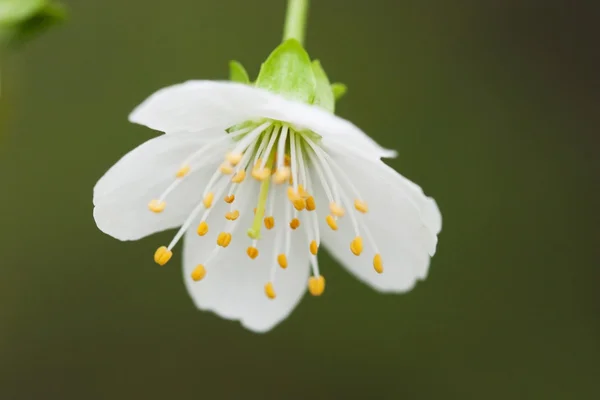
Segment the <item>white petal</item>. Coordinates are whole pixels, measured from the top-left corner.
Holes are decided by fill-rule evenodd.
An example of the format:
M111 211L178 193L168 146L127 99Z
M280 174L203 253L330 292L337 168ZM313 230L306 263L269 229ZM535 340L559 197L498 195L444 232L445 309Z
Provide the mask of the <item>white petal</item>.
M285 319L299 302L306 290L309 273L308 246L301 231L295 232L291 253L288 257L289 267L284 271L277 266L276 279L274 285L277 296L274 300L268 299L264 292L264 285L269 281L271 268L276 262L274 247L275 231L284 224L283 212L275 212L276 228L270 231L263 228L262 237L258 244L259 256L253 260L246 255L247 247L251 245L251 240L245 232L252 222L254 201L241 211L240 219L229 246L220 250L216 258L205 264L206 259L216 245L216 237L223 227L225 209L224 205L219 205L219 211L209 217L209 233L203 237L199 237L193 229L186 233L184 245L184 280L190 295L199 309L213 312L226 319L239 320L245 328L258 332L266 332ZM202 281L195 282L189 277L198 263L205 265L206 275ZM252 199L257 198L258 191L254 191ZM278 201L282 201L282 196L278 195ZM235 203L242 199L236 198Z
M369 213L360 216L371 232L383 259L384 269L383 275L376 273L373 267L374 250L363 232L364 252L358 257L351 253L349 246L355 235L348 214L338 221L338 231L331 231L321 218L324 245L329 251L348 269L361 280L376 289L385 292L402 292L410 290L418 279L424 279L427 274L431 256L435 253L441 218L434 201L424 195L418 186L409 181L381 162L358 162L353 159L337 157L336 161L349 175L362 197L369 205ZM325 194L319 193L319 199ZM328 206L324 204L318 207Z
M214 132L201 135L192 134L172 135L162 135L145 142L121 158L97 183L94 189L94 218L100 230L120 240L135 240L153 233L179 226L197 203L201 200L204 188L218 164L214 163L216 156L225 154L225 150L213 152L211 158L204 157L198 163L192 163L192 171L183 179L181 183L166 199L167 206L162 213L156 214L148 210L148 203L159 196L176 179L175 174L186 158L210 141L222 137L222 133ZM203 168L208 162L211 168ZM225 141L222 146L228 146Z
M255 102L263 104L268 101L268 93L245 85L227 82L205 81L189 81L161 89L153 94L135 109L128 118L131 122L144 125L156 130L169 133L184 132L193 132L214 128L223 130L237 124L260 117L253 106Z
M308 129L322 136L326 144L345 147L347 143L353 144L349 151L358 148L362 153L376 158L387 157L395 157L395 151L382 148L372 139L353 124L318 107L286 99L279 95L247 85L231 82L201 81L190 81L162 89L155 93L134 110L130 116L130 121L161 131L171 133L196 131L208 128L225 129L248 120L259 120L265 118L287 122L299 129Z

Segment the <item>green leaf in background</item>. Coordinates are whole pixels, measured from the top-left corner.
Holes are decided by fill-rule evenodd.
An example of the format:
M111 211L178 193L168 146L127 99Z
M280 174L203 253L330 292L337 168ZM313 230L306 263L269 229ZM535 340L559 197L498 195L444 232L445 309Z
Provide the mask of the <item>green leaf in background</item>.
M347 87L345 84L341 83L334 83L330 86L333 92L334 98L336 101L343 97L347 91Z
M313 101L313 104L321 107L333 113L335 108L334 94L328 78L320 63L317 59L312 62L312 68L316 81L316 90L315 97Z
M0 0L0 45L5 46L17 46L22 44L48 28L64 20L66 16L66 12L63 6L50 0Z
M240 83L249 84L250 80L249 76L243 65L239 61L232 60L229 64L229 71L230 69L229 77L231 81Z
M311 104L315 96L316 88L316 82L309 56L300 43L295 39L288 39L278 46L270 55L266 61L262 64L259 75L256 82L256 86L270 91L291 99Z

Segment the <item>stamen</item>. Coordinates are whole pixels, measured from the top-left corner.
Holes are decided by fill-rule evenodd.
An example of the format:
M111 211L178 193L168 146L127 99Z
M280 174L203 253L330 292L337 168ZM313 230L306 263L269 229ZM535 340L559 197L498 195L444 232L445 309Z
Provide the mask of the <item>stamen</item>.
M298 162L299 174L298 190L297 191L300 196L304 198L308 197L308 196L301 185L307 185L307 180L306 175L307 177L305 166L303 155L301 139L302 139L301 134L295 135L296 144L295 149L297 154L296 154Z
M325 158L322 154L321 148L314 143L309 137L304 137L305 141L313 151L314 157L310 157L313 164L318 173L321 171L319 176L322 182L326 182L325 176L321 175L323 171L321 169L321 165L323 169L327 178L332 183L331 188L334 200L334 202L339 204L340 202L338 190L338 184ZM326 187L324 184L324 188Z
M232 195L228 195L224 197L224 201L229 204L233 203L235 199L235 195L231 194Z
M308 152L310 162L314 167L322 187L323 187L326 195L330 203L335 202L330 188L319 162L318 162L316 153L311 146L311 150L312 151Z
M350 245L351 250L354 255L358 256L362 253L363 249L363 244L362 239L360 236L356 236L352 241Z
M309 196L306 200L306 209L309 211L313 211L316 209L316 205L315 200L313 196Z
M232 182L235 183L240 183L245 179L246 175L246 174L245 170L241 169L235 173L231 179Z
M314 296L320 296L323 294L325 287L325 280L323 276L319 275L320 276L314 276L309 278L308 283L309 292Z
M174 237L169 244L168 249L171 250L181 238L185 232L186 232L193 221L204 206L204 201L202 201L194 208L182 225ZM201 221L206 221L211 210L210 208L207 208L202 216ZM225 188L225 184L217 190L217 196L221 196L221 195Z
M287 189L287 195L289 200L293 202L295 200L299 198L299 197L294 189L294 187L293 186L289 186Z
M257 248L253 246L251 246L247 248L247 254L251 259L255 259L259 254L259 252Z
M297 192L297 183L298 185L297 170L298 166L296 158L297 158L296 151L296 144L295 137L296 133L292 130L290 132L290 136L291 170L291 175L290 179L293 179L294 192Z
M152 212L158 213L162 212L165 208L166 207L166 203L165 201L153 200L149 202L148 207Z
M269 168L262 168L261 169L259 165L256 165L252 170L252 177L259 181L264 181L268 179L271 175L271 169Z
M240 140L235 147L230 153L235 154L243 153L249 145L253 144L258 137L267 129L271 126L271 122L267 121L254 129Z
M281 184L283 183L290 178L290 168L286 166L281 166L283 167L278 167L276 171L273 179L276 184Z
M373 259L373 265L376 272L380 274L383 273L383 266L382 259L380 254L376 254Z
M277 155L276 166L278 171L285 166L290 164L285 164L285 157L288 155L285 152L286 143L288 132L288 125L282 125L280 133L278 137L277 151Z
M286 269L288 265L288 263L287 258L285 254L279 254L277 258L278 263L279 265L282 269Z
M297 191L297 195L303 199L307 200L310 196L311 195L307 192L302 184L299 184L298 187Z
M275 221L274 222L274 217L270 216L271 217L265 217L264 220L264 224L266 228L266 229L270 230L274 227Z
M214 199L214 192L209 192L204 196L203 203L204 207L208 209L209 208L211 207Z
M227 212L225 215L225 218L229 220L234 221L238 218L240 214L238 210L234 210L234 211Z
M317 255L318 249L318 245L316 241L314 240L312 240L310 244L310 250L311 254L316 255Z
M271 156L271 151L277 138L279 137L278 132L277 132L279 128L278 126L274 126L269 139L268 144L263 154L263 160L260 164L261 169L263 169L264 168L267 161Z
M165 246L160 246L156 251L154 255L154 261L161 266L164 266L171 258L173 254L171 250L170 250Z
M236 166L242 160L243 154L241 153L236 153L230 152L228 153L227 153L225 158L232 166Z
M328 225L333 231L337 231L338 230L338 226L336 221L332 215L329 215L326 217L326 221Z
M219 168L220 172L226 175L229 175L233 173L233 167L228 163L222 163Z
M366 202L358 199L357 198L354 202L355 209L362 213L367 213L368 211L368 206Z
M299 211L302 211L307 208L305 207L307 206L306 202L307 201L302 198L298 198L294 200L293 199L292 203L295 209Z
M201 264L198 264L191 274L192 279L197 282L201 280L205 277L206 273L206 271L205 267Z
M275 299L276 295L275 290L274 292L273 284L270 282L268 282L265 286L264 288L266 296L270 299Z
M182 178L187 175L190 171L191 167L187 164L183 166L176 172L176 177L178 178Z
M286 229L282 224L284 243L284 252L278 256L278 261L281 268L287 268L288 263L287 260L287 256L290 252L291 240L291 232L294 228L290 229ZM285 210L285 220L289 221L292 215L292 208L291 204L284 204ZM278 240L282 235L277 235Z
M274 128L275 127L271 125L269 129L264 131L264 134L260 141L260 144L257 151L256 151L253 164L256 165L260 165L262 162L262 157L265 149L268 144L269 140L273 134Z
M217 239L217 245L221 246L222 247L226 247L230 244L232 237L231 233L224 232L220 232Z
M333 202L329 204L330 211L334 216L339 217L343 217L345 214L345 210L338 204L334 202Z
M291 222L290 221L290 226L292 230L293 230L297 229L300 225L300 220L297 218L293 218Z
M203 221L198 225L197 232L199 236L203 236L207 234L209 229L209 228L208 224L204 221Z

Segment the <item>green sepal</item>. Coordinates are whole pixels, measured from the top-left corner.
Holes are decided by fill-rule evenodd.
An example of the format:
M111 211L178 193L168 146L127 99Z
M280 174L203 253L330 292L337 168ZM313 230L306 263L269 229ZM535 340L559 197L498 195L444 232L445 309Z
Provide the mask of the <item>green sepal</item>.
M242 64L237 61L233 60L229 62L229 77L231 81L246 84L250 84L250 79L248 74L246 70Z
M256 82L256 86L281 95L289 99L311 104L314 100L316 89L316 81L311 64L309 56L300 43L295 39L288 39L281 44L273 51L262 65Z
M59 4L50 2L49 0L0 0L0 8L3 12L0 16L0 44L5 45L18 46L50 27L63 21L66 16L66 9Z
M335 103L334 94L328 78L326 74L321 65L319 60L314 60L312 63L312 68L316 81L316 92L313 104L321 107L333 113L335 109Z
M332 83L331 87L335 101L339 100L340 98L344 96L347 91L347 87L345 84L341 83Z

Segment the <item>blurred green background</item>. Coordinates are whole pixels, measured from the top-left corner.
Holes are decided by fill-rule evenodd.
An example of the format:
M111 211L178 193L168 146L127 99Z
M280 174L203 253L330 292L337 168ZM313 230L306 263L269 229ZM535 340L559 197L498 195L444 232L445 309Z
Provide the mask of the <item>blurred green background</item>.
M0 399L364 398L401 399L600 399L599 215L592 210L599 205L598 113L598 12L592 2L544 1L376 1L314 0L311 9L306 45L312 57L319 58L333 80L348 83L349 92L337 109L385 146L398 149L400 156L390 164L423 187L439 204L445 221L428 279L406 295L380 295L361 284L325 255L321 261L329 284L324 298L306 298L288 320L266 335L252 334L236 324L196 310L183 287L178 251L168 268L157 268L151 256L156 247L172 237L170 232L126 244L100 233L92 219L92 189L96 181L121 155L153 135L150 130L129 124L126 118L135 105L158 88L192 78L225 79L229 59L240 59L255 77L260 63L280 41L285 2L273 0L182 0L68 1L70 22L46 33L3 61L0 145L0 249Z

